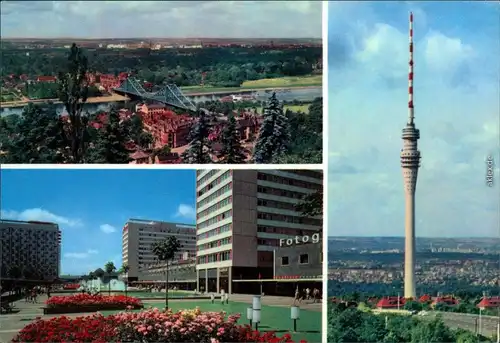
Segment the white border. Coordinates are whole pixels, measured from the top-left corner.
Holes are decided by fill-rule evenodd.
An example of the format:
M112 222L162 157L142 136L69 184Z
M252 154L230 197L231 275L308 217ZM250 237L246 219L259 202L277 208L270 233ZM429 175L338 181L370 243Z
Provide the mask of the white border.
M64 164L5 164L1 165L1 169L76 169L80 170L85 169L107 169L116 170L120 169L133 170L220 170L273 170L324 170L324 164L234 164L148 164ZM323 139L324 141L326 135L324 133Z
M323 58L322 62L323 66L323 79L322 77L323 93L323 157L322 161L323 167L323 266L322 273L323 278L322 325L322 342L327 343L328 316L327 315L328 293L328 205L328 136L329 121L328 100L328 26L328 1L323 1L322 12L322 36Z

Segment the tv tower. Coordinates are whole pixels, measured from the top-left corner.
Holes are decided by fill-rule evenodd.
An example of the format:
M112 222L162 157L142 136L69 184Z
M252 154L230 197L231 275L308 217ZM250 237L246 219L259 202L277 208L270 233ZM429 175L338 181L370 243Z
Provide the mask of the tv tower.
M402 132L403 146L400 156L404 182L405 196L405 257L404 280L404 297L416 299L415 262L415 193L417 181L418 169L420 165L420 153L417 147L417 142L420 137L420 131L415 127L414 120L414 110L413 87L414 72L413 49L413 13L410 13L409 28L409 73L408 77L409 87L408 118L408 122Z

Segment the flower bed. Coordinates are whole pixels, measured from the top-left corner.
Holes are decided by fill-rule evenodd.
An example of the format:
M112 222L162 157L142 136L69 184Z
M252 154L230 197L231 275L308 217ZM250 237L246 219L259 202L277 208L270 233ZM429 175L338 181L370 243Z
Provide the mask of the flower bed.
M293 342L289 334L279 337L273 332L262 333L251 329L248 325L242 326L237 324L240 315L233 315L226 317L225 313L209 312L201 312L199 309L174 313L155 309L151 309L138 312L125 312L105 317L99 314L71 319L63 316L47 320L37 320L22 329L12 342L70 342L79 343L90 342L95 343L118 342L193 342L208 343L231 342L256 342L285 343Z
M140 299L135 298L122 295L112 296L81 294L75 294L70 296L55 296L48 299L46 303L47 307L44 308L44 314L80 313L89 312L93 312L105 310L123 310L128 308L139 309L143 307L143 305Z

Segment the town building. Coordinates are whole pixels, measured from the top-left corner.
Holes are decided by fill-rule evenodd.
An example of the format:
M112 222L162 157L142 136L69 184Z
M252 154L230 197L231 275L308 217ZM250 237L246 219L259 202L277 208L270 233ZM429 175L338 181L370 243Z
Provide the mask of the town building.
M256 286L241 280L273 279L274 256L282 241L299 236L311 235L322 231L322 217L305 217L296 210L296 206L307 195L323 189L323 175L321 171L301 170L197 170L197 288L212 292L218 292L223 289L230 293L247 293Z
M100 75L99 76L99 83L102 89L109 91L110 90L119 87L121 83L120 79L114 75L110 74L102 74Z
M168 110L163 104L144 104L137 106L136 110L141 117L146 130L152 134L158 147L162 147L166 145L173 149L179 147L184 146L188 144L188 138L190 130L194 122L194 118L188 115L176 114L175 112Z
M129 219L123 228L122 235L122 261L130 267L126 277L128 281L138 281L139 271L143 269L156 266L158 263L157 259L152 250L152 244L165 239L170 236L176 236L182 246L173 261L186 261L192 259L196 256L196 232L195 225L137 219Z
M500 296L494 296L492 297L483 297L479 303L477 304L477 308L481 309L482 310L500 307Z
M175 261L169 264L168 269L168 288L176 288L180 290L194 290L196 287L196 263L195 258L190 258L192 259ZM157 264L139 269L138 276L138 281L134 283L135 285L162 284L166 282L167 276L167 272L166 263L157 263Z
M38 82L51 83L55 83L57 80L58 79L54 76L37 76L37 77L36 81Z
M403 309L406 302L406 298L399 296L390 296L388 297L384 297L378 301L377 305L375 306L379 309Z
M0 220L0 267L2 280L12 280L19 279L51 282L58 279L60 271L61 255L61 232L57 224L48 222L30 221Z

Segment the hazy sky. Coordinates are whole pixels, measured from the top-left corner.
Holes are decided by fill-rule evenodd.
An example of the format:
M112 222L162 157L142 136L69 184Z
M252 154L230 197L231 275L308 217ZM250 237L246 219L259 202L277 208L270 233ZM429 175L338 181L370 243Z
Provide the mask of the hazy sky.
M416 194L417 236L500 236L499 209L500 194L499 157L499 134L500 20L499 3L463 2L380 2L353 2L329 3L329 201L329 235L389 235L400 236L404 234L404 193L399 154L402 147L401 132L407 121L408 85L408 18L410 9L414 11L415 61L414 91L416 126L422 131L419 146L422 156ZM485 159L489 153L496 159L496 185L491 189L485 185L486 166Z
M54 170L7 170L1 170L1 219L28 220L54 222L59 224L62 234L62 274L76 274L89 272L103 266L108 261L113 261L118 268L122 262L122 229L127 220L131 218L166 221L189 224L194 224L196 215L195 206L195 170L113 170L109 169L97 170L68 170L64 169Z
M31 37L35 38L52 37L105 37L112 38L141 37L173 37L264 38L321 38L322 2L316 1L159 1L1 1L1 31L3 37Z

